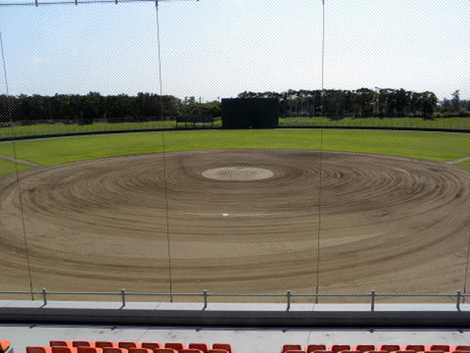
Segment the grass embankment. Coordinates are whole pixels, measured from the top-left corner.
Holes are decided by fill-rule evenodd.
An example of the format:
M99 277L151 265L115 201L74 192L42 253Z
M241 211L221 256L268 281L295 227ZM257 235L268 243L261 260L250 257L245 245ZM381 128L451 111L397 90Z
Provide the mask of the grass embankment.
M470 134L425 132L365 130L302 130L281 130L211 130L117 134L60 138L42 140L16 141L17 158L34 162L47 167L77 161L109 157L157 153L163 150L162 137L164 133L166 152L224 149L303 149L320 150L320 137L323 132L323 151L340 151L370 153L438 161L448 161L470 156ZM12 171L13 163L5 162L0 165L0 174L5 175ZM0 148L0 155L11 155L11 143L1 143ZM470 163L463 161L462 166L470 167ZM27 168L21 164L22 169Z
M396 128L413 128L436 129L453 129L457 130L470 129L470 118L437 118L433 120L425 120L418 118L386 118L382 119L378 118L347 118L337 121L319 117L310 118L308 117L291 117L287 118L280 118L280 127L310 127L321 126L344 127L370 127L377 128L381 127ZM121 130L171 129L176 127L176 120L168 120L166 121L157 121L126 123L108 123L100 122L88 125L68 124L56 123L58 124L42 124L26 126L16 126L13 131L9 128L0 128L0 139L14 135L18 137L58 134L91 133L96 132L109 132ZM221 122L219 118L214 125L214 127L221 127ZM191 125L178 124L180 128L191 127ZM203 125L207 127L211 125Z

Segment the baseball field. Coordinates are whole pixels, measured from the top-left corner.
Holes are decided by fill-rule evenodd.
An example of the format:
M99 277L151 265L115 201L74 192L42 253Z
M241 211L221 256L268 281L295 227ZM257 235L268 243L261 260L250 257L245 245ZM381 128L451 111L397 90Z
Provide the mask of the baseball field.
M288 290L308 293L318 286L323 293L394 292L453 292L466 289L465 274L467 270L470 230L470 134L456 133L323 129L231 131L211 130L132 133L16 141L14 154L11 141L0 143L0 271L4 279L0 283L1 290L27 289L30 281L35 289L86 291L91 290L136 290L169 291L211 291L239 293L284 292Z

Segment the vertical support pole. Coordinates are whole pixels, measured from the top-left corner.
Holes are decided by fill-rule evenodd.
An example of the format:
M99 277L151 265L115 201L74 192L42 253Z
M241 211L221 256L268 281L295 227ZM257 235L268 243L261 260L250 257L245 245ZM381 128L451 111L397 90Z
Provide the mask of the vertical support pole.
M122 307L124 308L126 305L126 291L127 290L123 289L121 291L121 299Z
M375 303L376 295L375 291L371 291L370 296L371 312L374 312L375 310Z
M47 299L47 291L44 287L42 290L43 306L46 306L48 302Z
M292 295L290 290L288 290L286 294L287 300L287 306L286 311L290 311L291 305L291 295Z
M456 305L457 311L461 311L461 297L462 299L461 291L457 291L456 296Z
M208 292L207 290L203 290L203 310L207 309L208 303Z

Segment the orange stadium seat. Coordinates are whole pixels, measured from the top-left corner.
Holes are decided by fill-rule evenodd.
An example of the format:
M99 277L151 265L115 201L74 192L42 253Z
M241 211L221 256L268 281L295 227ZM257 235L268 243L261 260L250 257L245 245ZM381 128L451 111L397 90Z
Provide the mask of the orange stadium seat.
M229 353L232 353L231 345L230 344L220 343L214 343L212 344L212 348L213 350L218 349L216 350L221 349L225 350Z
M173 349L177 351L180 351L184 349L184 345L181 343L175 343L171 342L169 343L165 343L165 348L169 348Z
M155 350L160 348L160 343L156 342L144 342L139 346L142 348L151 349L149 350L155 351Z
M208 348L207 344L203 343L190 343L188 347L191 349L197 349L205 353L207 352Z
M101 349L100 348L92 347L83 346L79 346L78 348L77 346L77 353L101 353Z
M292 351L296 350L297 351L301 351L302 349L301 345L295 344L284 344L282 348L282 353L284 353L288 351Z
M54 353L75 353L76 351L76 349L74 348L72 349L71 347L67 346L52 346L51 348L51 352Z
M174 349L170 348L160 348L155 350L154 349L154 353L178 353L178 351Z
M331 351L335 353L335 352L348 351L351 349L350 345L333 345L332 344Z
M71 343L72 347L92 347L92 342L88 341L72 341Z
M209 353L230 353L227 350L223 349L210 349L206 352Z
M51 353L51 348L49 347L36 346L26 347L26 353Z
M145 348L131 348L133 347L127 349L127 351L129 353L152 353L153 351L149 349Z
M380 350L383 351L391 352L393 351L397 351L401 350L401 346L399 345L382 345L381 347L380 345Z
M5 353L11 346L11 345L10 341L6 340L0 340L0 353Z
M375 345L372 345L363 344L359 345L356 345L355 350L358 351L362 352L375 351Z
M113 342L107 341L96 341L94 345L94 347L99 348L112 347L110 348L115 347L115 344Z
M72 345L70 341L56 340L53 340L49 341L49 346L52 347L71 347Z
M120 348L112 347L103 347L102 350L103 353L124 353L124 350Z
M424 352L426 349L427 348L423 345L407 345L405 349L406 350L418 352Z
M307 346L307 353L310 353L316 351L326 351L326 346L322 344L311 344Z
M201 350L192 348L185 348L187 349L183 349L178 352L180 353L204 353Z
M126 349L133 348L137 348L137 344L135 342L125 341L121 341L123 342L118 342L118 348L122 348Z

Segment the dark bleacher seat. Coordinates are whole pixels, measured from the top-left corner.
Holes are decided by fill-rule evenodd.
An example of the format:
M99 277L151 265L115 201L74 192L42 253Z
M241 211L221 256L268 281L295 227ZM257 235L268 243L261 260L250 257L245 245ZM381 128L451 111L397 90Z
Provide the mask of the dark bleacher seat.
M326 345L322 344L311 344L307 346L307 353L311 353L317 351L326 351Z
M356 345L354 350L356 351L363 352L375 351L375 345L366 344L362 344L360 345Z
M331 349L330 350L335 353L335 352L348 351L351 349L350 345L332 345Z
M433 351L438 351L449 352L450 350L450 346L448 345L431 345L429 349L426 350Z

